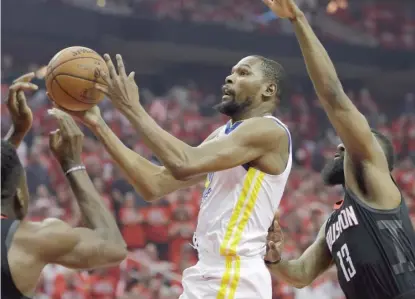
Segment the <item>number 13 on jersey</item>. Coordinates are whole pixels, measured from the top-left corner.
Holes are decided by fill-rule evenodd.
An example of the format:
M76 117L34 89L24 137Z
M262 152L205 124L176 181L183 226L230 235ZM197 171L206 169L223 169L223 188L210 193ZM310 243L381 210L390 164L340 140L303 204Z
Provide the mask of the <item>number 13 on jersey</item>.
M351 278L353 278L356 273L356 271L351 258L347 244L344 244L341 248L337 253L337 257L339 260L340 265L342 269L344 276L347 282L349 282Z

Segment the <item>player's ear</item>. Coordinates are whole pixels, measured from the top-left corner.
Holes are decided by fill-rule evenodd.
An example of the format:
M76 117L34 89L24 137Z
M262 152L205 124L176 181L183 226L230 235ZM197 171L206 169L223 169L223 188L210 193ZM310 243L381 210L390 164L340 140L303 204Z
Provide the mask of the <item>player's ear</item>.
M274 97L277 91L277 87L275 83L270 83L266 85L263 91L263 98L268 99L270 99Z

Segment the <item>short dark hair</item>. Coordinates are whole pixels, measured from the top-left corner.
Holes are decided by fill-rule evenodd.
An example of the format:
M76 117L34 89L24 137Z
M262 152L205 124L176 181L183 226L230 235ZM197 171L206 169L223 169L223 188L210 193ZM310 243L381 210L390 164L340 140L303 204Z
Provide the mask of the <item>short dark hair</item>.
M3 206L12 203L12 200L16 194L18 185L20 181L20 177L22 173L23 168L18 156L16 150L12 144L2 139L1 144L1 205Z
M395 159L395 155L394 148L392 143L387 136L375 129L371 129L372 132L380 144L385 154L388 163L389 171L392 171L394 167Z
M263 74L266 79L271 81L277 85L277 93L276 95L280 101L283 96L285 91L286 77L286 73L282 65L275 61L271 59L258 55L254 55L254 57L260 60L262 64L262 68Z

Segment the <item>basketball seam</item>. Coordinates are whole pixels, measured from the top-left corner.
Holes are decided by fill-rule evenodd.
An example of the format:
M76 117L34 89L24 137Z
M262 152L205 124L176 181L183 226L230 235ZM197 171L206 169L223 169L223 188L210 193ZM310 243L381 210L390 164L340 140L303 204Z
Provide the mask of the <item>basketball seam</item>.
M64 89L63 88L56 79L53 79L52 83L53 85L53 81L55 81L62 91L70 97L75 100L81 103L86 104L95 104L95 100L90 100L94 102L93 103L85 102L78 99L73 96L68 92ZM56 75L55 78L57 77Z
M67 73L60 73L56 75L55 76L54 78L58 78L57 77L63 75L75 78L80 79L87 81L92 82L103 85L105 85L101 83L96 81L97 80L93 80L78 76L73 74Z
M70 59L60 63L53 68L51 68L51 69L47 75L45 76L44 80L47 80L48 76L53 73L54 70L60 66L68 62L73 61L79 59L91 59L96 60L102 62L102 59L100 59L92 57L75 57L77 58L72 58ZM98 53L97 55L99 55Z

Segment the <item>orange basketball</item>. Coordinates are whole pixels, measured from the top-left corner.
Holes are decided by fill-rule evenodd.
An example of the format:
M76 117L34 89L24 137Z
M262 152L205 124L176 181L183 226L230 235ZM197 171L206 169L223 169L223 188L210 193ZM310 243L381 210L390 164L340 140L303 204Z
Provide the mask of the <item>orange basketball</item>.
M93 87L97 83L105 85L101 75L100 69L108 73L106 64L102 57L94 51L88 48L77 46L63 49L54 56L49 63L45 79L47 91L54 102L58 105L68 110L75 111L83 111L88 109L100 102L103 98L104 94Z

